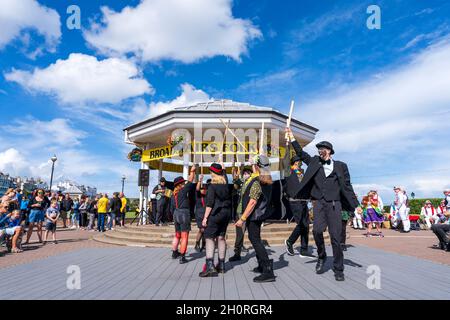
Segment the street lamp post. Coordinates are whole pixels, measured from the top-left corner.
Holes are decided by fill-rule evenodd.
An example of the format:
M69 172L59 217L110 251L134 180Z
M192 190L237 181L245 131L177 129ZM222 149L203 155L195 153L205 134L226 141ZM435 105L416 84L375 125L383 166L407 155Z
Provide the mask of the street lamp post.
M124 174L121 179L122 181L122 194L124 191L124 183L126 179L126 177Z
M50 160L52 161L51 179L50 180L50 194L51 192L53 179L54 169L55 162L57 161L57 158L55 154Z

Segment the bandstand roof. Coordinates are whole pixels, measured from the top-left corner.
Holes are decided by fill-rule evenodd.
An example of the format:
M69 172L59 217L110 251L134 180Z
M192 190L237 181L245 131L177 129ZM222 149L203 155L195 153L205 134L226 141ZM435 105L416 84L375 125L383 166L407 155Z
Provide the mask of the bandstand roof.
M167 139L175 129L186 129L193 133L196 126L201 122L202 129L211 129L213 128L225 131L225 128L221 120L229 121L229 129L256 129L258 133L264 123L264 129L280 129L279 146L285 145L284 132L288 116L271 107L257 106L245 103L222 99L199 103L192 105L177 107L165 113L152 117L131 125L124 129L126 143L136 145L145 149L158 148L167 144ZM291 118L291 129L297 140L303 146L307 145L314 139L318 129L294 118ZM175 159L164 158L163 171L180 172L183 162ZM151 161L149 164L150 168L158 169L157 161ZM224 166L228 166L226 162Z
M163 114L149 118L125 128L125 142L133 144L146 144L157 145L165 142L169 133L174 130L180 128L193 129L196 122L201 122L204 129L213 128L218 128L224 131L224 126L219 119L230 120L230 129L243 128L241 129L253 128L257 129L261 128L261 123L264 122L266 130L276 128L284 130L288 116L271 107L267 107L255 106L248 103L237 102L230 100L215 100L189 106L177 107ZM291 118L291 128L295 136L304 146L313 140L318 129L294 118Z

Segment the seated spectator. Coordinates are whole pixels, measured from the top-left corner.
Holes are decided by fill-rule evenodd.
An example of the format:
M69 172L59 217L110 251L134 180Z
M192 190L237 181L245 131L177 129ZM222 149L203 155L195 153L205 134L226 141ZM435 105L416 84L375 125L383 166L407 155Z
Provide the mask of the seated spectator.
M450 241L447 233L450 232L450 224L435 224L431 226L431 229L435 234L439 240L439 248L443 250L450 251Z
M429 230L430 228L431 230L431 225L434 224L438 223L439 219L438 214L437 216L437 211L432 204L430 200L427 200L422 208L421 213L421 215L420 215L422 219L426 224Z
M439 218L439 222L442 223L450 223L450 218L449 220L446 216L447 210L445 203L445 200L442 200L440 204L437 208L437 214Z
M2 215L0 218L0 229L4 229L4 233L8 236L12 236L12 248L11 253L18 253L24 251L17 247L17 244L22 234L22 228L20 225L21 220L20 217L20 210L15 210L11 213L7 214L10 204L7 202L2 202L0 206L0 214Z
M363 210L361 207L357 207L354 212L353 223L353 228L356 229L364 230L363 223L362 224L363 218L362 216Z

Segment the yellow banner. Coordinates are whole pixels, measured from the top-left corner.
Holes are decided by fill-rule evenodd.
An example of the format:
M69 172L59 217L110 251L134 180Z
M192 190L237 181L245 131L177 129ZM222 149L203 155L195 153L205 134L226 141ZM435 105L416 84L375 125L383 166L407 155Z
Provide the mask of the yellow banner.
M190 153L194 155L218 155L222 146L223 146L222 153L224 155L253 155L258 153L258 144L254 143L246 142L245 149L237 142L226 142L222 144L221 142L192 142L190 148ZM181 147L173 147L169 145L142 151L142 162L147 162L176 156L183 157L183 151ZM281 158L285 157L286 147L280 147L277 148L271 145L265 145L265 153L270 157L277 157ZM296 153L291 148L291 156Z

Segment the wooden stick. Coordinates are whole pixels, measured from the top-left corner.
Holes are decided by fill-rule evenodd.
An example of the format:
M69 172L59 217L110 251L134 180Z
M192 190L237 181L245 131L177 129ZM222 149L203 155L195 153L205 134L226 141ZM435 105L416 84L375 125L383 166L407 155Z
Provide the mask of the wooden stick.
M290 110L286 125L287 128L290 128L291 120L294 107L294 100L291 100ZM289 143L289 138L287 133L285 133L286 145L290 144Z
M245 147L234 133L232 130L229 130L229 131L237 141L239 144L244 150L244 151L248 153L248 151L246 147ZM224 125L226 128L227 126L223 120L224 119L220 119L220 120Z

